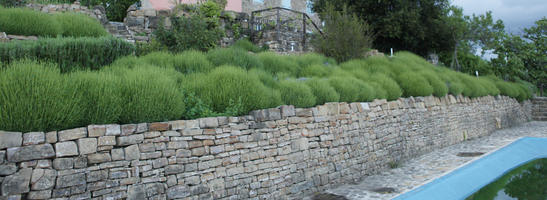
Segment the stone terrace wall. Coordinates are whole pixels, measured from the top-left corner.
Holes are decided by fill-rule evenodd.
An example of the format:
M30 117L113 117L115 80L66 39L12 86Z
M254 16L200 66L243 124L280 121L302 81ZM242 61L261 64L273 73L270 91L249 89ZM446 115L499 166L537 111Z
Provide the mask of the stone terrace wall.
M303 109L290 106L254 111L249 116L204 118L195 120L119 125L95 125L63 131L21 133L0 131L0 165L1 199L39 199L63 197L74 199L148 199L250 199L293 199L371 174L376 173L388 167L389 163L412 158L418 155L471 138L487 135L496 129L508 127L529 120L531 105L529 101L519 104L516 100L506 97L485 97L474 99L448 96L443 98L427 97L401 99L394 101L377 100L370 103L330 103L312 108Z

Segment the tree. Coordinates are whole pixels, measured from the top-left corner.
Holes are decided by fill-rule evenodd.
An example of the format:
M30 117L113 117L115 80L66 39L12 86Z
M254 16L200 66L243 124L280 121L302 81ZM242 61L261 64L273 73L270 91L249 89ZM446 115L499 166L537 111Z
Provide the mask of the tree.
M540 95L543 95L543 91L546 86L547 88L547 18L543 16L543 18L535 22L535 26L523 30L525 31L524 38L531 41L529 58L525 60L525 65L530 75L529 81L535 84L540 90Z
M369 25L365 22L359 19L356 15L348 13L346 6L340 11L336 11L332 5L328 5L321 16L324 21L323 36L318 36L313 42L316 49L327 56L335 58L339 62L343 62L352 59L362 57L371 46L373 41L373 33Z
M450 32L443 20L448 11L449 5L449 0L379 0L369 1L347 0L313 0L312 8L315 12L320 13L326 9L327 2L333 4L339 12L346 4L349 8L349 12L355 14L362 20L368 22L376 36L373 46L381 51L388 52L392 47L396 50L408 50L424 56L432 52L437 52L450 51L453 46L450 40L445 39L450 37Z

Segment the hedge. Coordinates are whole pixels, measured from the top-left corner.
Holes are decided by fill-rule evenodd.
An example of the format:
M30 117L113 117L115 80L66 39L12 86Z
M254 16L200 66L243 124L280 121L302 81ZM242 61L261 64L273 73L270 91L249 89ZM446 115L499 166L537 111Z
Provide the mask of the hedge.
M58 63L62 73L63 72L73 71L78 68L93 69L98 69L113 62L115 60L120 57L132 54L135 48L134 45L119 39L111 37L91 38L82 37L80 38L52 38L40 39L36 41L13 41L5 43L0 43L0 61L5 65L17 60L25 58L36 60L43 60Z

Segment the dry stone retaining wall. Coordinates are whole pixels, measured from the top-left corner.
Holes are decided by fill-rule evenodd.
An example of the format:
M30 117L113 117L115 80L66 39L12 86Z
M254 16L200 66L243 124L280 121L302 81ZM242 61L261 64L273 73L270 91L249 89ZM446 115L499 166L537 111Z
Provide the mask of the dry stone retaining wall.
M443 98L425 97L400 99L396 101L377 100L370 103L332 103L305 109L290 106L254 111L247 116L237 117L219 117L165 122L117 125L94 125L62 131L21 133L0 131L0 199L35 199L58 198L83 199L178 199L292 199L381 171L391 163L406 159L471 138L487 135L496 129L503 128L530 120L531 102L520 103L508 97L485 97L473 99L448 96Z

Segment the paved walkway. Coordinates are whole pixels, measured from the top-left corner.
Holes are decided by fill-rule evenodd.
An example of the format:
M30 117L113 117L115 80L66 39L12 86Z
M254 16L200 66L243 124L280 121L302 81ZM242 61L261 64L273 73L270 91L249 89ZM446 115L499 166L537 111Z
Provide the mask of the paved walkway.
M351 200L386 199L390 199L400 194L407 192L459 167L473 160L479 158L471 156L467 157L458 156L458 153L465 152L482 152L486 153L491 152L508 144L521 137L529 136L532 137L547 137L547 122L532 121L512 128L497 131L488 136L475 139L434 151L405 162L398 168L388 170L380 174L366 177L359 183L351 185L342 185L334 189L327 190L326 192L344 196ZM375 193L374 190L381 190Z

